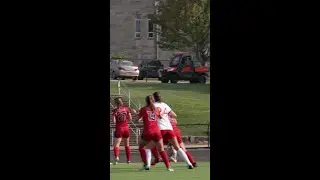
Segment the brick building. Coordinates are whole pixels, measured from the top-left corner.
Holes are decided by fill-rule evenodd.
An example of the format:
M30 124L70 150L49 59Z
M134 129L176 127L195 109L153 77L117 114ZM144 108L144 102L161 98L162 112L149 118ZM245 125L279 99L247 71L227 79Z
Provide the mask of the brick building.
M171 57L173 52L168 51L164 51L158 48L156 42L157 37L153 30L153 26L147 16L155 12L155 0L110 0L110 53L124 53L125 57L132 59L152 59L167 60Z

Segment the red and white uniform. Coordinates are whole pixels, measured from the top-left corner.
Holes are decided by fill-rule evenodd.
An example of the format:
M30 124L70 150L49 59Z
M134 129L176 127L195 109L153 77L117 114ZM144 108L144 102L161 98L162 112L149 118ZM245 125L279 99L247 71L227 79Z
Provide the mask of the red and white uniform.
M181 132L179 128L177 126L177 122L175 118L171 117L169 117L169 119L173 128L173 130L176 136L177 140L179 144L183 142L182 139Z
M155 105L155 106L160 112L160 114L161 118L159 118L158 123L159 129L160 127L161 132L164 142L168 141L169 140L174 138L175 136L174 131L173 133L173 128L171 124L169 119L169 115L167 115L171 112L171 108L165 103L161 102L157 102L153 104Z
M130 137L130 132L128 124L129 119L129 115L130 111L128 107L122 106L120 106L120 107L113 110L112 113L112 117L113 115L116 119L116 130L114 134L114 137L119 138L126 138Z
M158 126L158 118L160 114L160 111L156 109L155 111L151 111L153 110L149 107L147 106L142 108L141 107L139 114L139 119L142 118L144 126L142 137L143 140L148 141L146 142L153 141L157 142L162 138L160 130Z

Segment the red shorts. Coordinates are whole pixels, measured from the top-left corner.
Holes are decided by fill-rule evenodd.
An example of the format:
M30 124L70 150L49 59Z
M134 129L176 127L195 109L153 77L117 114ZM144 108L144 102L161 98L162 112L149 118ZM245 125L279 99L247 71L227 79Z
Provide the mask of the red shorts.
M162 134L164 144L168 144L168 140L170 140L174 138L175 137L176 137L175 133L171 130L161 130L161 136Z
M159 131L157 132L143 132L142 136L141 137L143 140L148 142L151 141L157 142L161 140L162 139L161 132Z
M114 137L117 138L129 138L130 136L130 132L129 128L118 128L120 129L116 129L116 131L114 133Z
M177 140L180 145L183 141L182 140L181 132L179 128L174 128L174 130L173 130L177 139Z

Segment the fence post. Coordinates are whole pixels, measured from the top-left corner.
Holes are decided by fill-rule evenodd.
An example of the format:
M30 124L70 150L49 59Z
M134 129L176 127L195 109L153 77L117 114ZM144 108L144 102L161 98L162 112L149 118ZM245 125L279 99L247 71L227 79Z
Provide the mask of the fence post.
M120 91L120 81L119 79L117 84L118 90L118 94L120 95L121 94Z
M136 138L136 144L138 145L139 144L140 130L139 128L135 129L137 130L136 135L137 133Z
M210 124L208 124L208 146L210 149Z
M128 96L129 100L129 101L128 104L129 102L129 107L131 107L131 101L130 103L131 99L131 94L129 90L128 94L129 98Z
M113 139L114 133L114 129L112 127L111 132L111 146L113 146Z

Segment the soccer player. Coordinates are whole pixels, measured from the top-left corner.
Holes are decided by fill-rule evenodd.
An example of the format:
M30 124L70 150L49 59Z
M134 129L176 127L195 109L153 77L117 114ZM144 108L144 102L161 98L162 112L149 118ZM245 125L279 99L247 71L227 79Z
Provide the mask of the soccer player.
M161 97L159 92L154 92L153 95L155 101L154 105L159 112L160 110L160 117L158 121L158 125L161 131L161 134L163 138L163 141L167 141L171 143L178 154L184 160L188 166L189 170L194 168L188 157L183 149L180 147L173 129L169 119L169 116L174 117L176 117L176 115L166 103L162 102Z
M131 113L129 108L123 105L122 99L119 97L114 99L116 106L116 108L112 111L113 121L116 125L116 130L114 133L114 157L115 159L114 164L118 164L119 160L119 147L122 140L123 138L124 140L127 162L129 165L130 161L131 155L129 143L130 132L128 124L128 121L131 121L132 119Z
M189 161L191 162L194 167L197 167L197 165L192 156L191 153L186 150L184 143L183 143L180 129L177 126L177 122L176 118L175 118L171 116L169 116L169 119L173 128L173 130L175 134L180 147L183 149L188 157ZM178 160L176 160L177 155L177 151L173 148L172 149L172 156L170 158L171 161L175 162Z
M151 165L151 149L156 145L164 162L166 166L168 171L172 171L174 170L170 167L170 163L165 150L164 152L164 147L160 129L159 130L158 124L158 120L161 116L160 117L160 112L154 105L154 100L153 96L147 96L146 99L146 106L140 109L139 113L139 117L138 120L142 119L144 125L142 139L145 142L147 142L147 146L144 153L140 151L141 158L144 163L145 163L144 168L145 170L149 170Z

